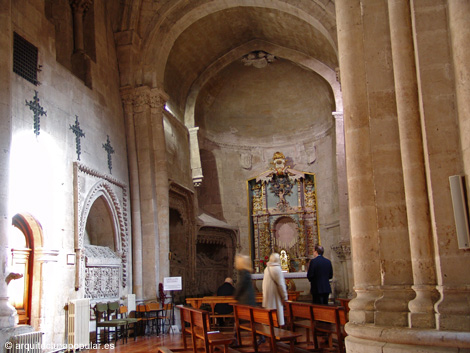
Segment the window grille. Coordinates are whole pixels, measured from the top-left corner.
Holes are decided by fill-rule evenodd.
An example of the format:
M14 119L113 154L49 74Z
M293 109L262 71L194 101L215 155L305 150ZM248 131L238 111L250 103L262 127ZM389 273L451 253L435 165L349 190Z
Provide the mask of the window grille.
M39 85L39 81L37 80L38 64L38 48L19 35L14 31L13 56L13 71L17 74L35 85Z

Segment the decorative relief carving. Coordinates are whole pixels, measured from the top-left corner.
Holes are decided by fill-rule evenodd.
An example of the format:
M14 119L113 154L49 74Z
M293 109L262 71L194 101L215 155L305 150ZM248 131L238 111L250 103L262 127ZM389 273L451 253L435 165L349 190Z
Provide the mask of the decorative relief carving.
M84 249L84 253L85 261L87 267L100 266L119 267L121 263L121 259L108 247L91 245L85 245Z
M119 268L115 267L86 267L85 270L85 293L84 297L93 299L106 298L119 298Z
M276 57L272 54L270 54L261 50L257 50L259 51L253 51L243 56L242 61L241 59L242 63L246 66L251 66L251 65L256 68L263 68L267 66L268 64L273 63L276 59Z
M111 211L113 218L113 222L116 226L114 233L116 237L114 241L116 248L116 255L120 260L120 268L122 272L122 287L126 288L128 277L127 271L128 265L129 241L129 235L128 190L126 185L109 175L103 174L81 164L77 162L74 165L74 191L76 203L75 214L76 221L75 248L77 255L77 271L75 288L79 289L83 282L82 274L85 257L88 250L84 249L84 243L85 229L88 215L93 204L98 197L103 196L107 203ZM88 268L85 265L85 274Z
M306 180L305 183L305 206L310 209L315 210L316 208L316 192L314 188L314 184L313 180Z
M260 184L255 184L252 189L253 193L253 213L258 213L263 211L263 190Z
M247 169L251 169L252 165L252 157L250 153L243 152L245 153L241 153L240 157L241 163L242 168Z

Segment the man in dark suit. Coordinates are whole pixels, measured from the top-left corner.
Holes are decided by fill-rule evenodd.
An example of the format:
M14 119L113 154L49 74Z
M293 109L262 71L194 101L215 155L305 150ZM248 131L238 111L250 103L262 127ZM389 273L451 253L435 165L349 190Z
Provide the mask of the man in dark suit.
M331 261L324 257L323 258L324 248L319 245L315 245L314 252L314 258L310 262L307 274L307 277L310 282L311 286L311 292L314 305L315 304L321 304L328 305L328 300L329 294L331 293L331 289L329 281L333 276L333 271Z

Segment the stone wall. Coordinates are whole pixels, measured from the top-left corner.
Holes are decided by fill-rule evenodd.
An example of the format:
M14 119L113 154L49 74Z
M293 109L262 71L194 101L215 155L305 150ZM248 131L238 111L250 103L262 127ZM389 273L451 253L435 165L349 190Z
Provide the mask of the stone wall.
M96 51L94 59L89 62L88 75L92 83L88 84L56 61L56 29L53 22L46 19L44 1L12 1L11 17L12 29L38 49L38 80L41 85L35 85L11 72L11 110L12 142L10 166L11 188L9 203L10 217L19 212L27 212L43 226L43 248L57 255L51 259L37 257L34 266L42 267L42 277L33 280L41 288L32 303L38 309L33 311L31 322L34 329L45 332L44 342L62 344L66 336L65 331L66 314L64 307L69 300L80 297L82 292L75 292L75 266L67 263L67 254L75 254L74 209L74 173L73 162L79 160L81 164L126 185L128 181L126 145L117 63L111 26L105 2L94 2L93 9L95 19L94 36ZM40 117L40 132L35 134L33 112L26 103L34 99L36 90L40 105L46 113ZM77 121L84 135L80 139L80 155L76 136L71 128ZM110 162L104 147L108 138L113 151ZM2 60L9 61L11 57L2 56ZM132 286L128 286L121 294L125 294ZM73 11L69 5L66 11Z

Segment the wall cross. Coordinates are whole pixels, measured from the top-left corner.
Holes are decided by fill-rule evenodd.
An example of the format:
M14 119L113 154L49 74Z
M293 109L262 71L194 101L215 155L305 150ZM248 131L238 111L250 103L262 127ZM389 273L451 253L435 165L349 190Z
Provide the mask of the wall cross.
M107 140L106 144L103 144L102 147L106 150L107 154L108 164L109 173L112 174L112 158L111 156L114 152L114 150L110 143L109 135L107 135Z
M85 134L80 127L78 119L78 116L76 115L75 125L69 125L71 130L75 134L76 138L76 151L78 160L80 160L81 150L81 137L85 137Z
M44 115L47 116L47 113L39 103L38 93L39 92L35 90L35 94L33 100L29 101L29 102L25 100L26 105L29 106L30 110L33 111L34 115L34 133L37 135L41 134L40 133L40 117Z

